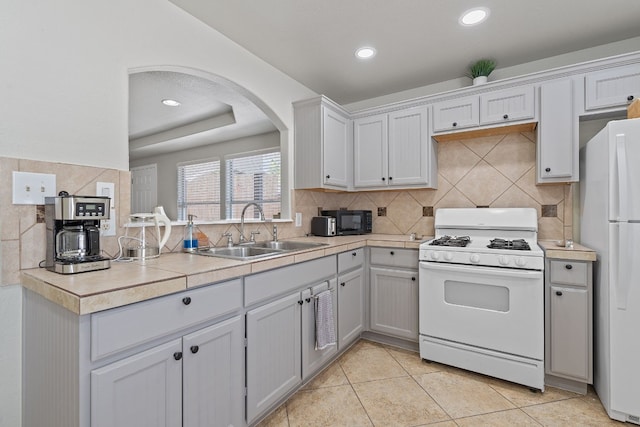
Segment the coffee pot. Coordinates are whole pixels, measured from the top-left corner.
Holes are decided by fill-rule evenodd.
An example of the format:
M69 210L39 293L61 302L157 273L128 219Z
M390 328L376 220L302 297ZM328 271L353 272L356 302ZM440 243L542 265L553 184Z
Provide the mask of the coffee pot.
M123 252L124 256L131 259L143 260L155 258L160 256L162 248L169 239L171 232L171 223L162 206L157 206L152 213L139 213L130 215L130 222L125 225L126 229L126 245ZM160 229L161 226L165 227L162 234Z
M95 225L83 224L78 225L64 225L60 231L56 234L56 255L58 259L65 260L81 259L88 256L94 256L99 255L99 229Z

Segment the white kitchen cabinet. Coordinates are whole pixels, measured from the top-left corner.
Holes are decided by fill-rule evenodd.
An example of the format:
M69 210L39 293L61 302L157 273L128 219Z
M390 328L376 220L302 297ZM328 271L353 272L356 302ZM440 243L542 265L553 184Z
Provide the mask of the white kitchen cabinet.
M480 125L487 125L505 123L522 120L534 119L535 115L535 93L533 85L528 85L509 89L489 92L481 94L479 98L480 102Z
M300 299L303 301L302 310L302 378L304 382L325 366L337 352L337 343L324 349L320 350L315 348L316 340L315 307L317 295L327 290L331 292L331 296L333 311L333 326L337 336L337 321L338 317L337 308L337 278L332 278L302 291Z
M345 252L338 254L338 348L340 350L345 348L359 337L364 328L364 312L365 308L364 303L364 249L356 249L356 250Z
M540 86L540 118L537 132L537 183L577 182L579 178L579 162L578 117L574 110L573 97L573 80L568 78L543 82Z
M617 67L587 74L585 78L585 111L618 107L626 108L627 104L640 96L640 64L634 64L630 65Z
M247 354L246 368L247 386L247 422L251 423L259 416L264 413L283 396L302 382L301 373L301 307L303 302L300 296L300 292L296 292L250 311L246 314Z
M182 425L182 342L178 339L91 372L91 427L113 427L127 425L169 427Z
M448 101L438 102L433 105L433 129L434 133L461 129L478 126L480 121L479 99L478 96L473 96L469 97L457 99Z
M126 425L145 426L171 426L182 425L186 427L225 425L243 425L243 375L243 323L240 315L232 319L203 329L186 336L92 371L91 376L91 425L95 427L113 427Z
M545 372L547 376L546 383L580 392L586 392L586 385L592 383L593 364L592 355L592 335L593 331L592 308L592 263L583 261L547 259L545 275L546 282L545 291L546 308L545 329L546 344L545 349Z
M517 88L490 91L481 94L453 100L435 103L433 107L433 133L449 132L467 128L474 128L480 126L489 126L514 122L531 121L535 120L535 93L533 85L525 85Z
M396 337L418 342L418 327L419 323L418 306L418 254L416 250L391 248L371 248L370 255L370 330Z
M428 123L428 107L417 107L361 118L354 120L354 188L423 187L434 188L437 184L437 163L435 142L430 138Z
M352 181L352 171L351 166L353 157L352 134L352 124L348 113L324 96L294 103L294 117L295 161L294 165L295 175L295 189L310 188L347 189Z

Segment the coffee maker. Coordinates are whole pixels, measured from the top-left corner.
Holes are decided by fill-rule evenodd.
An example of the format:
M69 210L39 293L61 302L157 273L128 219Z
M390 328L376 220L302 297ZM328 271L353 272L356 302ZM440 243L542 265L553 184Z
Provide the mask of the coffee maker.
M45 197L45 210L46 238L47 244L45 266L48 270L63 274L70 274L110 268L110 259L102 256L100 249L100 220L109 219L110 205L110 198L97 196L81 196L69 195L65 192L60 192L58 197Z

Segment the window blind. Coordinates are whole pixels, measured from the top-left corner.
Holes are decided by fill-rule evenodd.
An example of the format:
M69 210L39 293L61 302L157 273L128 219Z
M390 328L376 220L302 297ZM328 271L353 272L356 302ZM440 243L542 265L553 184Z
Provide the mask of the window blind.
M190 214L196 215L199 220L217 220L221 219L220 212L220 190L221 186L220 177L220 160L212 160L200 163L178 164L178 220L187 220L187 216Z

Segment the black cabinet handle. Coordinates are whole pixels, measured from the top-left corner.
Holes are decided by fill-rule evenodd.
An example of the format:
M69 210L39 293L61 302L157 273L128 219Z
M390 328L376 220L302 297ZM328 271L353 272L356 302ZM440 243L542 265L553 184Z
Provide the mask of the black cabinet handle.
M304 300L308 303L310 303L311 299L312 298L307 298Z
M184 297L182 300L183 304L185 305L189 305L191 302L191 297Z
M416 278L414 277L411 278L412 281L416 281Z
M352 256L355 256L353 257L357 256L357 253L356 252L352 252Z
M174 359L177 361L181 359L182 357L182 352L175 352L173 355Z
M547 172L550 172L551 170L551 168L547 168L549 167L545 168L546 173Z
M632 101L634 99L634 95L629 95L627 98L628 101Z
M384 177L382 177L382 181L385 181L387 179Z
M389 177L389 181L390 181L394 178L391 177Z
M326 179L330 179L330 175L326 175Z
M303 303L302 299L301 301L300 299L298 302L299 305L302 305Z
M390 251L390 255L394 255L396 253L394 251Z
M454 127L458 126L457 125L457 122L453 122L452 125Z
M570 264L566 264L568 265L565 265L565 268L568 270L570 270L574 267Z
M340 285L340 286L344 287L346 283L345 282L341 282Z
M190 351L194 354L198 352L199 350L199 346L195 345L190 347Z
M503 117L503 119L508 119L509 118L508 114L504 114Z
M557 291L555 292L557 296L561 296L564 294L560 291Z

